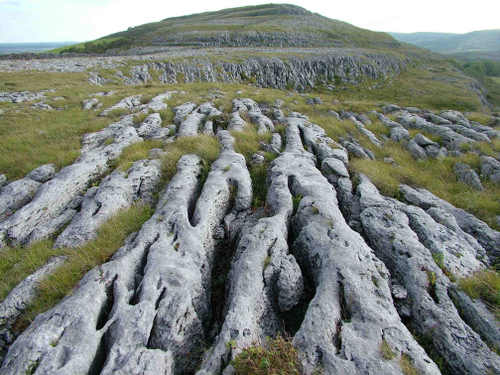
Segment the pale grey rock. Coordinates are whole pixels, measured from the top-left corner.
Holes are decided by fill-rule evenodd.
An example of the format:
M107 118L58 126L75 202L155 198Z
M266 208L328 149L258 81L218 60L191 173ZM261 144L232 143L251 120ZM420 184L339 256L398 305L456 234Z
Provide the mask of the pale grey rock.
M87 110L98 109L103 104L96 98L90 98L92 99L87 99L83 100L82 105L83 110Z
M174 122L176 125L180 125L181 123L186 117L189 114L196 108L196 104L191 102L188 102L173 108L173 112L175 113Z
M203 134L213 136L215 135L214 128L214 126L213 121L209 120L207 120L204 125L203 128Z
M355 118L359 121L364 125L371 125L372 123L372 122L369 117L365 114L357 114L356 113Z
M402 109L398 106L394 104L389 104L382 107L382 112L385 114L387 114L401 110Z
M141 99L142 95L135 95L133 96L127 97L119 101L119 102L100 113L99 116L106 116L113 111L118 110L122 110L130 112L134 111L142 105Z
M30 172L27 176L27 177L32 179L33 180L38 182L43 183L53 178L56 172L56 168L54 164L47 164L39 167Z
M289 311L299 303L304 291L304 283L302 274L299 266L293 256L289 254L282 259L277 282L278 294L278 300L280 311L283 312Z
M198 135L199 130L202 126L203 122L206 118L206 115L199 113L195 111L191 113L180 123L178 128L177 137L195 136Z
M349 153L358 158L369 159L374 160L375 158L372 152L371 151L364 148L358 144L353 142L347 141L343 141L342 144L346 149Z
M10 348L1 369L2 374L16 374L28 368L34 360L38 364L37 371L41 373L57 372L63 374L86 373L97 367L100 374L147 373L145 374L194 372L193 352L205 341L204 326L209 321L210 277L214 256L214 231L221 223L230 205L233 184L238 185L233 208L234 212L249 210L251 203L251 180L243 157L232 150L232 139L229 133L220 131L221 154L214 164L197 200L197 183L202 166L200 158L193 155L183 155L178 164L177 173L163 193L155 213L136 235L130 238L108 263L94 269L86 275L71 295L46 313L39 316L36 322L23 333ZM106 359L99 357L99 347L105 342ZM67 358L64 367L60 367L61 354ZM189 210L192 201L195 205L194 210ZM227 165L232 167L225 171Z
M54 110L54 108L48 104L44 102L38 102L33 104L32 104L31 108L36 109L50 111Z
M332 110L328 110L327 113L329 115L333 117L338 120L340 120L340 116L336 111Z
M246 122L241 118L239 111L236 111L231 113L229 122L228 126L228 130L242 131L245 127L246 126Z
M459 123L461 122L468 123L468 121L464 115L461 112L453 110L447 110L449 111L444 111L439 114L439 116L450 121L454 123Z
M457 162L454 166L454 171L459 181L471 187L476 190L482 191L484 188L481 183L480 179L476 172L469 166L465 163Z
M427 155L424 148L423 148L416 143L414 139L412 139L407 143L407 148L410 153L413 157L414 158L418 160L427 158Z
M109 167L108 163L119 156L124 148L132 144L142 141L133 126L132 116L126 116L121 120L98 132L85 135L82 142L82 153L75 163L62 169L50 180L40 186L32 200L9 217L0 224L0 232L15 245L25 244L55 232L63 225L62 219L69 220L72 216L70 211L66 210L67 206L74 198L83 193L91 182L97 179L105 173Z
M404 110L410 113L418 114L422 112L422 110L416 107L405 107Z
M450 124L452 123L448 120L444 118L434 114L430 112L426 112L426 113L421 114L421 116L432 123L433 123L437 125L445 125Z
M160 114L156 113L153 113L146 118L139 126L137 129L137 134L141 137L146 139L151 138L161 129L162 121Z
M27 277L11 290L10 292L0 304L0 362L2 361L7 348L12 343L14 336L11 332L12 326L16 320L36 297L38 293L38 287L41 281L51 274L61 265L65 262L66 257L59 256L50 258L49 261L35 272Z
M398 127L392 127L390 130L390 139L395 142L399 142L406 139L407 141L410 137L410 135L408 131L409 130L407 130L401 126L396 126Z
M436 125L426 120L418 115L407 113L403 113L398 116L398 122L406 128L418 129L440 137L440 142L450 150L459 150L462 144L473 143L473 139L466 137L443 125L443 126Z
M4 174L0 174L0 189L7 184L8 181L6 176Z
M323 159L321 166L321 169L326 175L333 174L339 177L349 177L349 174L347 169L345 165L341 160L333 158Z
M254 165L259 165L264 163L265 162L265 158L264 156L257 153L255 153L254 155L253 153L250 163Z
M399 305L399 312L407 318L412 328L420 335L425 335L432 343L433 347L446 362L455 374L483 374L491 370L497 373L500 368L500 357L491 351L478 335L463 321L448 294L450 282L432 258L431 251L424 246L410 227L409 219L404 211L409 208L396 201L384 198L366 178L362 178L358 191L363 202L361 217L364 232L376 254L388 267L390 272L407 291L408 297L403 305Z
M314 282L315 294L307 309L304 319L293 341L299 352L306 374L312 374L320 364L326 373L360 373L364 371L378 373L401 373L399 366L382 360L379 348L383 337L398 352L403 351L412 357L416 367L427 373L439 373L436 367L414 340L400 320L392 301L388 284L389 275L383 264L377 260L360 235L352 230L345 221L338 207L334 189L316 168L314 157L303 148L296 119L289 119L287 129L287 140L286 151L273 161L270 168L270 185L268 193L268 205L272 215L289 215L293 211L291 196L303 196L292 222L294 236L293 253ZM377 278L377 287L371 277Z
M461 315L465 317L472 328L481 335L481 336L486 342L494 347L500 347L500 324L490 309L480 300L473 300L465 293L454 286L449 289L450 296L455 304Z
M382 146L382 142L369 130L359 121L353 116L349 116L349 120L353 122L358 130L370 140L370 142L374 144L375 146L380 147Z
M154 112L165 111L168 107L168 105L163 101L169 100L172 96L174 94L178 92L176 91L168 91L166 92L158 95L152 98L150 102L146 104L146 109L148 109Z
M12 182L0 189L0 228L3 220L10 216L16 211L31 201L41 184L27 177Z
M54 90L43 90L39 92L21 91L23 92L0 92L0 102L20 103L33 101L43 99L45 98L45 93L50 92L54 92Z
M140 200L147 204L152 203L154 193L161 177L161 166L158 160L142 160L134 163L132 167L125 172L116 170L102 181L98 188L89 190L85 196L80 210L73 218L71 222L58 237L55 243L54 247L79 247L96 237L99 227L121 210L128 208L135 202Z
M492 157L488 156L481 156L480 158L481 172L481 176L490 180L494 182L498 179L497 175L500 174L500 162L496 159ZM500 182L500 181L497 181L497 183Z
M453 216L458 226L465 232L474 237L486 251L492 264L500 257L500 233L492 229L485 223L466 211L455 207L449 203L437 197L425 189L418 189L405 185L400 185L399 189L405 200L412 204L422 208L427 211L432 208L437 208Z
M440 146L437 143L432 141L420 133L417 133L413 139L418 145L425 148L429 146Z

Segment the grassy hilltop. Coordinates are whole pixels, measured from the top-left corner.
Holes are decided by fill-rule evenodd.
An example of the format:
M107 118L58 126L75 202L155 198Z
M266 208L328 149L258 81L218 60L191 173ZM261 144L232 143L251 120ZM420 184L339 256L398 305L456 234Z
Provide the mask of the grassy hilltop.
M336 47L400 48L401 44L387 33L375 32L359 28L342 21L334 20L308 11L298 6L282 4L268 4L264 5L235 8L165 19L161 21L142 25L92 41L59 49L58 52L89 52L102 53L114 49L125 49L144 46L170 46L174 45L191 46L236 46L243 40L249 40L251 46L308 47L326 46Z

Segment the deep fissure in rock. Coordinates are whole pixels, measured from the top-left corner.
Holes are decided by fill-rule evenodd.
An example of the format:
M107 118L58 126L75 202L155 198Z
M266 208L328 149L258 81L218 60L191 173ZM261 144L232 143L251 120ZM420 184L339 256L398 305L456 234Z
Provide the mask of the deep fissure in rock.
M205 334L211 346L212 345L222 326L224 319L227 301L226 301L228 289L228 277L231 269L232 261L239 240L237 236L231 237L225 227L224 237L216 241L214 251L214 257L211 272L210 304L211 308L211 317L210 322L206 325L209 331ZM231 192L228 206L226 211L226 215L233 210L238 189L236 184L231 184L230 187Z
M111 283L106 287L106 293L107 297L99 313L96 325L96 330L102 329L108 321L114 304L114 285L118 275L116 275L113 279Z
M151 243L148 243L144 250L143 255L135 273L134 278L134 287L132 295L129 302L130 305L136 305L139 301L139 299L141 284L145 274L145 267L146 269L149 253L151 248L159 239L160 234L158 232L154 239Z

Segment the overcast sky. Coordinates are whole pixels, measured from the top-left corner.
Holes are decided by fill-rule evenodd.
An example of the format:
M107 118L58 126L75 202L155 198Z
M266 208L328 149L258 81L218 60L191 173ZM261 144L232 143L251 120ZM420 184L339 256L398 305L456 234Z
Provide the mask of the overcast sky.
M157 21L170 17L240 6L264 4L271 1L233 0L212 0L208 1L190 0L173 1L135 0L0 0L0 43L19 42L80 41L90 40L145 23ZM500 0L479 0L463 2L459 0L423 0L410 2L402 0L335 1L321 0L297 0L295 1L272 1L276 3L292 3L331 18L348 22L356 26L378 31L411 32L426 31L463 33L478 30L500 28Z

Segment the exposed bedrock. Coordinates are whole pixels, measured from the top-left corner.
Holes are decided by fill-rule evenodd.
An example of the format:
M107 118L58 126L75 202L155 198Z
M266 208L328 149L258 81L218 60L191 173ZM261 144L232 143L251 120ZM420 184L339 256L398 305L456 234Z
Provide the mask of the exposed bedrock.
M488 258L491 264L496 263L500 256L500 233L492 229L484 222L462 209L455 207L449 203L437 197L425 189L413 188L406 185L400 185L400 191L406 201L425 210L438 222L453 230L459 229L475 238L484 249L485 251L481 253L486 263Z
M14 245L23 245L35 240L43 238L56 231L76 213L70 203L86 190L91 183L99 178L108 170L108 163L117 158L125 147L143 140L137 134L133 125L132 116L127 116L119 121L96 133L87 134L84 138L81 155L74 163L62 169L50 180L41 185L31 201L0 223L0 232L4 234L5 239L3 244L0 240L0 246L4 246L8 243Z
M361 53L360 55L338 54L329 54L316 56L298 57L291 56L282 59L277 57L253 57L241 62L213 62L207 59L195 59L178 63L166 62L153 62L144 65L145 69L158 72L162 83L177 83L181 80L188 82L203 81L214 82L218 81L227 82L240 82L250 81L262 87L269 87L283 89L291 88L302 90L315 87L319 84L340 81L356 83L365 78L378 79L386 77L392 74L398 74L407 67L410 61L387 55L368 53ZM142 78L138 75L134 76L135 72L131 72L131 79L136 82ZM122 77L127 82L127 77ZM141 75L145 72L139 71Z
M53 272L64 262L66 257L52 257L47 263L25 279L14 288L10 292L4 300L0 304L0 365L3 360L3 358L8 347L13 341L15 337L11 332L12 325L19 316L34 299L37 295L37 289L41 281Z
M384 361L380 349L383 339L399 355L404 353L412 358L415 366L424 373L439 373L438 369L416 342L401 321L394 307L389 287L389 274L382 262L378 260L359 234L349 227L338 207L335 190L315 166L315 157L303 149L299 128L301 124L295 119L288 122L286 151L272 163L269 176L271 183L268 198L268 204L272 212L286 212L292 209L291 195L302 197L292 221L292 252L298 259L301 266L314 285L314 295L309 304L302 323L293 340L299 350L306 374L312 373L319 367L323 367L326 373L403 373L397 361Z
M232 139L228 132L221 132L219 137L222 144L220 156L214 164L203 187L198 186L203 164L197 156L185 155L179 160L177 173L163 193L155 213L136 235L131 236L111 261L90 271L82 280L73 293L51 310L38 316L36 320L11 346L1 369L1 374L18 374L34 368L33 374L55 373L60 374L91 373L114 374L181 374L193 371L200 355L211 312L209 304L211 271L214 255L214 235L227 213L248 210L251 202L251 182L243 157L232 150Z
M71 222L58 237L55 243L55 247L79 247L97 236L97 231L101 225L118 212L123 209L130 207L134 202L141 201L146 204L152 203L154 193L161 177L161 166L159 160L144 160L136 162L127 172L116 170L104 179L98 187L89 188L83 199L80 210L74 217Z
M461 317L448 293L451 283L445 273L447 268L463 275L484 267L478 259L479 248L472 237L467 237L461 230L434 222L422 209L383 197L366 177L362 177L358 188L361 210L361 221L364 232L379 259L385 263L393 277L393 283L401 286L406 289L407 295L399 299L397 305L399 313L409 326L423 341L430 342L433 348L445 361L445 365L453 374L471 374L500 373L500 357L488 348L481 338ZM444 270L441 269L433 258L433 254L440 254L444 259ZM464 260L458 254L463 254Z

